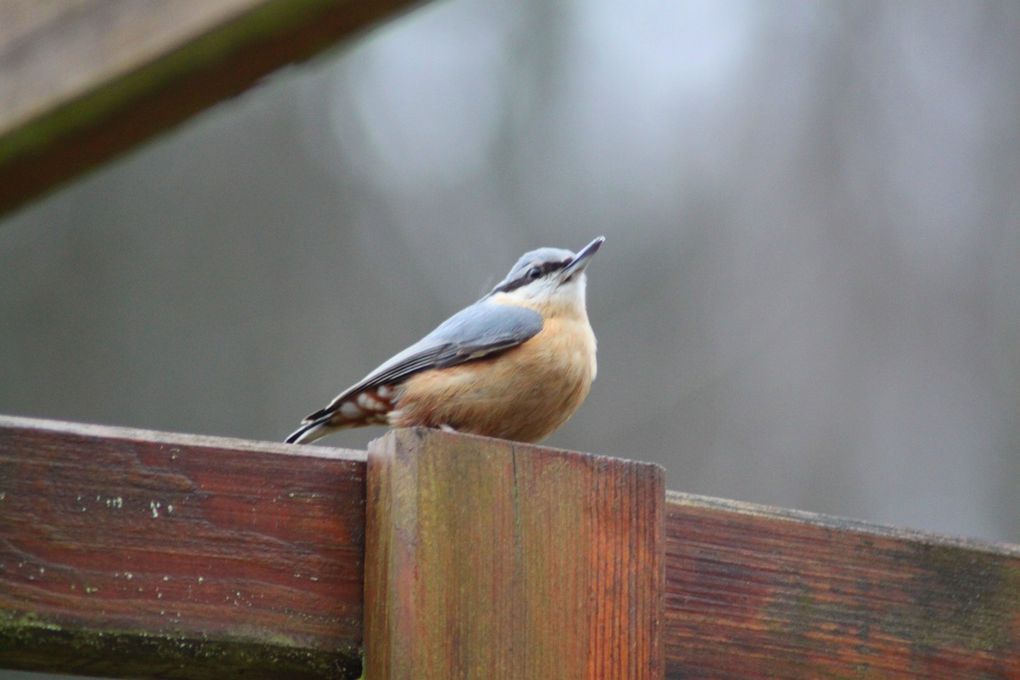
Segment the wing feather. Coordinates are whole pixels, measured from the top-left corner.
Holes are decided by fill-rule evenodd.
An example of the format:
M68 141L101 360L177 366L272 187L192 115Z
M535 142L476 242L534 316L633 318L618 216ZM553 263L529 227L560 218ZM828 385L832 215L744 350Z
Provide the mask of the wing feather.
M419 341L382 364L357 383L340 394L326 407L308 416L303 422L318 421L330 415L352 396L371 388L400 383L416 373L433 368L443 368L478 359L517 346L537 334L543 326L541 315L531 309L498 304L483 301L464 309L448 319Z

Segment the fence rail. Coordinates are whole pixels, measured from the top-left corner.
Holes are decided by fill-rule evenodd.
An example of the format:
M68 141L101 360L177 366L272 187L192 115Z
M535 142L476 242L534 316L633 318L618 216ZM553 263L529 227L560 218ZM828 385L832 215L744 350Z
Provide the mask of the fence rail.
M660 470L650 465L447 433L400 430L373 444L369 453L1 417L0 422L0 667L100 675L199 678L242 672L249 677L358 678L364 644L372 678L447 677L454 670L497 677L663 677L849 677L1020 678L1020 547L930 536L817 515L662 491Z
M732 677L1020 678L1020 547L968 541L876 526L851 520L683 494L667 494L667 580L665 638L668 677L699 678Z
M224 677L226 669L252 677L357 677L361 638L364 536L364 453L16 419L0 418L0 667L60 671L107 676Z

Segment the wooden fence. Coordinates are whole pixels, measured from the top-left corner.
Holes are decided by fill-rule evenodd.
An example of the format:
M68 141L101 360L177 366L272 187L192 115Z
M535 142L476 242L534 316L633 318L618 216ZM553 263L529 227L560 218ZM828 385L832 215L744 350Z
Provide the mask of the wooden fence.
M362 452L141 431L0 417L0 667L124 677L358 678L364 658L368 678L896 678L1020 678L1020 548L936 537L845 520L664 491L661 470L654 465L422 429L391 432Z

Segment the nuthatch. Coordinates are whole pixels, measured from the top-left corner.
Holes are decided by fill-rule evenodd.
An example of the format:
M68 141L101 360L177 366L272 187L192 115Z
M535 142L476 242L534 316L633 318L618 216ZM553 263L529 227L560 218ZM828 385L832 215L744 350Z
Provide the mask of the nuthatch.
M576 254L564 249L542 248L524 254L501 282L481 300L453 315L421 340L389 359L361 380L338 395L328 406L306 417L301 426L285 440L289 443L308 443L339 429L386 423L396 427L424 426L529 442L541 440L562 425L583 402L596 375L596 340L588 320L585 302L585 268L606 239L598 237Z

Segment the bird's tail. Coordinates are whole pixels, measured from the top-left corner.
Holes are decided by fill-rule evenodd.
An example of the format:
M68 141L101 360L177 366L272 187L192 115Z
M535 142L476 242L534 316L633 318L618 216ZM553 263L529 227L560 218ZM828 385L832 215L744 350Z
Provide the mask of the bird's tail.
M286 443L307 443L312 442L338 430L369 425L383 425L387 423L387 415L393 408L394 391L391 385L341 394L330 405L311 414L304 419L301 426L285 439Z
M336 429L329 424L330 416L326 416L303 424L286 438L284 442L294 444L309 443L313 442L329 434L331 430Z

